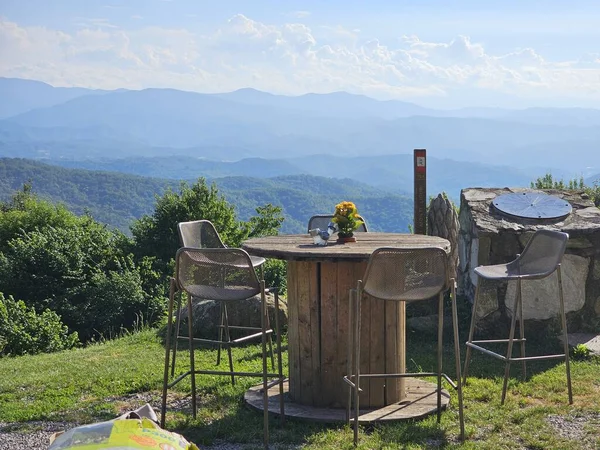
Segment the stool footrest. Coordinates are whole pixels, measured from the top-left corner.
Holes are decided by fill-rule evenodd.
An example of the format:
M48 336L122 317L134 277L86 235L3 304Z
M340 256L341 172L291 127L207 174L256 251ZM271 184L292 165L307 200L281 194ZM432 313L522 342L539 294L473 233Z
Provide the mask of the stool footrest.
M430 377L436 377L439 375L435 372L422 372L420 373L405 373L383 374L374 374L370 373L368 374L360 375L360 378L407 378ZM451 378L445 373L441 373L440 376L446 380L454 389L457 389L457 386ZM344 381L351 386L355 387L355 382L350 380L350 378L356 378L355 374L350 376L344 376Z
M199 338L195 338L191 339L195 342L214 345L230 346L242 343L259 337L263 334L261 332L250 335L244 337L229 341L222 341L214 340ZM189 341L189 337L181 335L176 338L182 341ZM273 334L273 329L269 329L265 331L265 335L269 335Z
M499 354L475 344L475 342L491 342L489 341L472 341L465 344L472 348L494 357L503 361L515 362L522 361L529 361L551 359L565 359L565 354L542 355L538 356L516 357L512 357L506 358L506 356ZM513 341L517 341L516 339Z
M473 343L474 341L472 342L467 342L466 344L467 346L480 351L488 355L506 362L506 357L504 356L482 347Z
M252 377L261 377L263 376L262 372L234 372L226 371L204 370L194 370L193 372L196 374L205 374L216 375L231 376L229 375ZM170 388L174 386L181 381L186 377L192 374L192 371L188 370L169 383L167 386ZM269 387L273 386L280 383L279 377L279 373L267 373L266 376L270 378L278 378L277 380L273 381Z

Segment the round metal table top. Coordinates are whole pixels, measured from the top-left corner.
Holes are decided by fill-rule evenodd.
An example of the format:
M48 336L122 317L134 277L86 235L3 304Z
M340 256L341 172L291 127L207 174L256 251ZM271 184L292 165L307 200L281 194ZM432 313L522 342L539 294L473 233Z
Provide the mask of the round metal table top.
M572 207L569 202L558 197L541 192L522 192L501 195L491 202L497 210L503 213L517 218L540 219L549 219L565 217L571 213Z
M242 248L251 254L271 258L287 260L320 260L327 261L344 259L351 260L367 260L375 249L383 247L416 248L436 247L443 249L450 254L451 246L449 241L441 237L403 233L390 233L364 232L353 234L358 241L350 243L338 243L335 235L329 240L326 246L315 245L311 236L307 234L269 236L247 240L242 244Z

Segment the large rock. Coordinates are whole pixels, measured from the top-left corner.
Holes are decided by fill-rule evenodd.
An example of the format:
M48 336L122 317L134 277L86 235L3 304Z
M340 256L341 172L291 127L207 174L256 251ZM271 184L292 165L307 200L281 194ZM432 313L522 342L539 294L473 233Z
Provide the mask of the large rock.
M200 300L192 302L193 314L193 324L194 336L211 339L217 339L217 327L220 322L220 307L219 303L212 300ZM258 295L249 299L236 302L227 302L228 321L230 325L256 327L260 327L260 313L261 303L260 296ZM279 316L281 329L284 330L287 326L287 302L285 298L280 297L279 302L280 312ZM269 316L272 328L275 328L274 313L274 295L267 295L267 305L269 312ZM182 323L181 327L187 327L187 307L183 307L181 313ZM232 336L239 336L241 332L232 332Z
M458 234L459 226L458 215L451 201L441 193L436 198L431 201L429 207L427 215L427 232L429 235L441 237L448 240L451 244L451 252L449 256L449 272L452 277L456 277L456 271L458 263Z
M559 311L558 282L556 272L549 277L539 280L530 280L522 282L523 308L523 316L525 320L531 319L540 320L550 319L557 316ZM562 260L561 268L565 307L565 312L579 311L585 305L585 286L589 268L589 259L567 253ZM505 299L507 308L511 308L514 303L517 290L517 281L510 281L508 285Z

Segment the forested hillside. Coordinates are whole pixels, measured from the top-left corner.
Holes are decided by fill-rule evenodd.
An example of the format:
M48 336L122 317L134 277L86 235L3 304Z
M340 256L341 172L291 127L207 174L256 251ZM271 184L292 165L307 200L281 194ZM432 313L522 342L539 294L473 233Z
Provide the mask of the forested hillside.
M208 179L216 184L229 203L234 205L240 219L245 220L254 214L256 207L268 203L282 207L285 220L280 231L286 233L305 232L308 219L312 214L333 212L334 205L343 200L353 200L373 231L408 231L408 226L412 221L412 201L410 197L387 193L351 179L336 179L303 175L294 175L262 179L247 177L232 177ZM0 199L6 200L25 183L31 183L34 192L42 198L63 203L76 214L88 213L97 220L128 232L131 221L152 212L156 196L161 195L168 189L178 190L181 181L137 176L118 173L62 168L24 159L6 159L0 159Z

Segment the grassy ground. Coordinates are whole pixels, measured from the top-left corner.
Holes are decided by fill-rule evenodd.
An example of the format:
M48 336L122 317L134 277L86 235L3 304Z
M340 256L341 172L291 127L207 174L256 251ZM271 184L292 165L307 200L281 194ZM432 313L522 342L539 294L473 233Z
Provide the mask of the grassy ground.
M464 388L467 438L465 444L458 441L458 416L454 392L449 410L443 414L441 424L437 424L435 416L420 421L396 423L361 430L359 449L423 449L427 448L528 449L600 449L600 363L596 360L574 361L572 365L574 405L568 406L564 364L532 364L528 366L528 380L521 381L519 367L514 368L505 405L500 405L502 364L477 352L473 357L468 385ZM24 422L43 420L89 423L113 418L121 412L138 407L148 400L159 411L163 368L164 350L155 331L147 330L83 349L53 354L0 359L0 422ZM199 376L199 416L194 421L189 413L189 383L181 382L169 397L170 408L166 428L179 432L202 447L217 441L260 444L262 437L262 415L244 407L242 399L244 390L260 381L252 378L241 379L233 388L226 377ZM351 430L342 425L322 425L288 420L283 428L276 420L271 420L271 442L276 446L295 445L310 449L353 449ZM409 370L434 368L434 338L412 333L408 336ZM260 365L259 346L251 346L235 350L236 366L243 370L258 370ZM203 349L197 353L202 364L214 364L216 352ZM544 351L549 342L543 341L529 345L528 352ZM453 366L450 340L444 362L449 371ZM179 369L183 371L188 353L184 350L178 354Z

